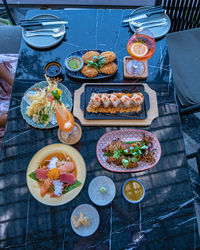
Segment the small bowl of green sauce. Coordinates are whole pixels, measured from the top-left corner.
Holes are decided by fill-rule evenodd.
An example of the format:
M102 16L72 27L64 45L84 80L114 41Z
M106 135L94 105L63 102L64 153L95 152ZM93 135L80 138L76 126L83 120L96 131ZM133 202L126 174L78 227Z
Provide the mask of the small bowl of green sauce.
M84 64L83 59L80 57L76 56L73 56L66 58L65 63L66 68L71 71L74 72L76 72L80 71Z

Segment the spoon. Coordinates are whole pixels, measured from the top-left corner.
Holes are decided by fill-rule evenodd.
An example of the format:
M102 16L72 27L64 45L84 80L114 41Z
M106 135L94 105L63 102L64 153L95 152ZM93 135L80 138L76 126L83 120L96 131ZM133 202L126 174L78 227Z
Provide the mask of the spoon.
M55 33L57 33L61 31L60 28L51 28L53 29L47 28L49 29L38 29L28 30L24 31L26 32L26 34L37 32L51 31Z
M42 33L43 32L35 33L34 32L27 34L29 33L25 33L26 38L27 37L42 36L51 36L55 38L58 38L64 35L65 33L65 31L61 31L58 33L54 33L56 34L50 33L44 33L46 32Z
M165 19L161 19L159 20L155 20L143 22L135 21L131 21L131 24L138 28L146 24L150 24L148 25L153 24L155 23L156 25L156 23L163 24L167 23L167 20Z

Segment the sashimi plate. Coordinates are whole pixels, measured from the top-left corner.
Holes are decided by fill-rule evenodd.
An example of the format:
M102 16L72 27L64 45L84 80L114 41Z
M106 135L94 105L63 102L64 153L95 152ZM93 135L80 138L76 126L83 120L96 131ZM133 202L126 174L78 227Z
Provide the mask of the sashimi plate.
M156 136L152 133L147 131L135 129L124 129L120 130L109 132L103 135L99 140L97 144L96 151L97 157L100 164L107 170L114 172L136 172L143 171L149 169L153 167L157 164L160 159L161 155L161 147L159 142ZM112 163L110 164L106 161L107 157L105 156L104 155L103 149L108 145L114 140L118 138L122 141L124 142L131 141L140 141L142 140L144 135L152 138L152 144L151 149L153 153L153 156L155 160L154 163L150 163L141 161L138 162L138 166L134 168L126 168L122 166L118 166Z
M33 92L37 93L35 89L37 88L41 88L42 89L49 85L47 83L46 81L42 81L42 82L37 83L32 86L25 92L20 105L21 113L24 119L27 123L33 127L41 129L46 129L53 128L58 126L57 122L51 123L50 123L46 126L43 125L45 124L38 124L33 121L32 117L28 117L27 113L26 115L27 107L30 105L25 101L25 97L27 97L27 94L31 92ZM71 94L67 87L61 83L59 83L57 87L63 91L61 98L61 100L70 111L71 111L72 107L72 99Z
M27 184L29 190L35 199L42 203L46 205L55 206L62 205L69 202L77 196L80 192L83 187L86 177L86 166L83 158L79 152L77 150L70 146L62 144L52 144L45 147L40 150L35 154L30 162L28 167L26 176ZM51 198L49 194L47 194L43 197L41 197L40 192L39 184L29 176L31 173L37 169L42 161L50 155L57 153L61 153L69 155L73 160L75 162L76 168L76 179L80 181L81 185L66 193L61 195L60 197L52 198Z

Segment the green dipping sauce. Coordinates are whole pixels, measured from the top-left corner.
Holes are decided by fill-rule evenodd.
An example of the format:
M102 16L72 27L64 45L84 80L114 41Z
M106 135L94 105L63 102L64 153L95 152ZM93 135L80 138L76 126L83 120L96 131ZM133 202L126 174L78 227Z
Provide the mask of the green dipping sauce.
M75 69L79 69L80 68L82 63L81 62L78 58L72 58L70 59L69 59L67 63L69 68L75 70Z

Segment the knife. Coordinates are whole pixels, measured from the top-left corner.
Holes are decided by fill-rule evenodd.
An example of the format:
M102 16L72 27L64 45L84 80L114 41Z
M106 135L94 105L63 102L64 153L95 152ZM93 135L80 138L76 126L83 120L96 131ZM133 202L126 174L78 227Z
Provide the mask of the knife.
M141 14L139 14L139 13L134 16L127 19L123 20L123 23L128 23L126 22L134 21L145 18L149 17L155 14L164 13L166 13L166 10L162 9L158 10L156 10L149 13Z
M33 22L29 23L29 22L21 24L22 27L26 27L37 26L41 26L56 25L61 25L69 23L66 21L49 21L51 22L45 21L46 22L42 21L35 21L37 22Z

